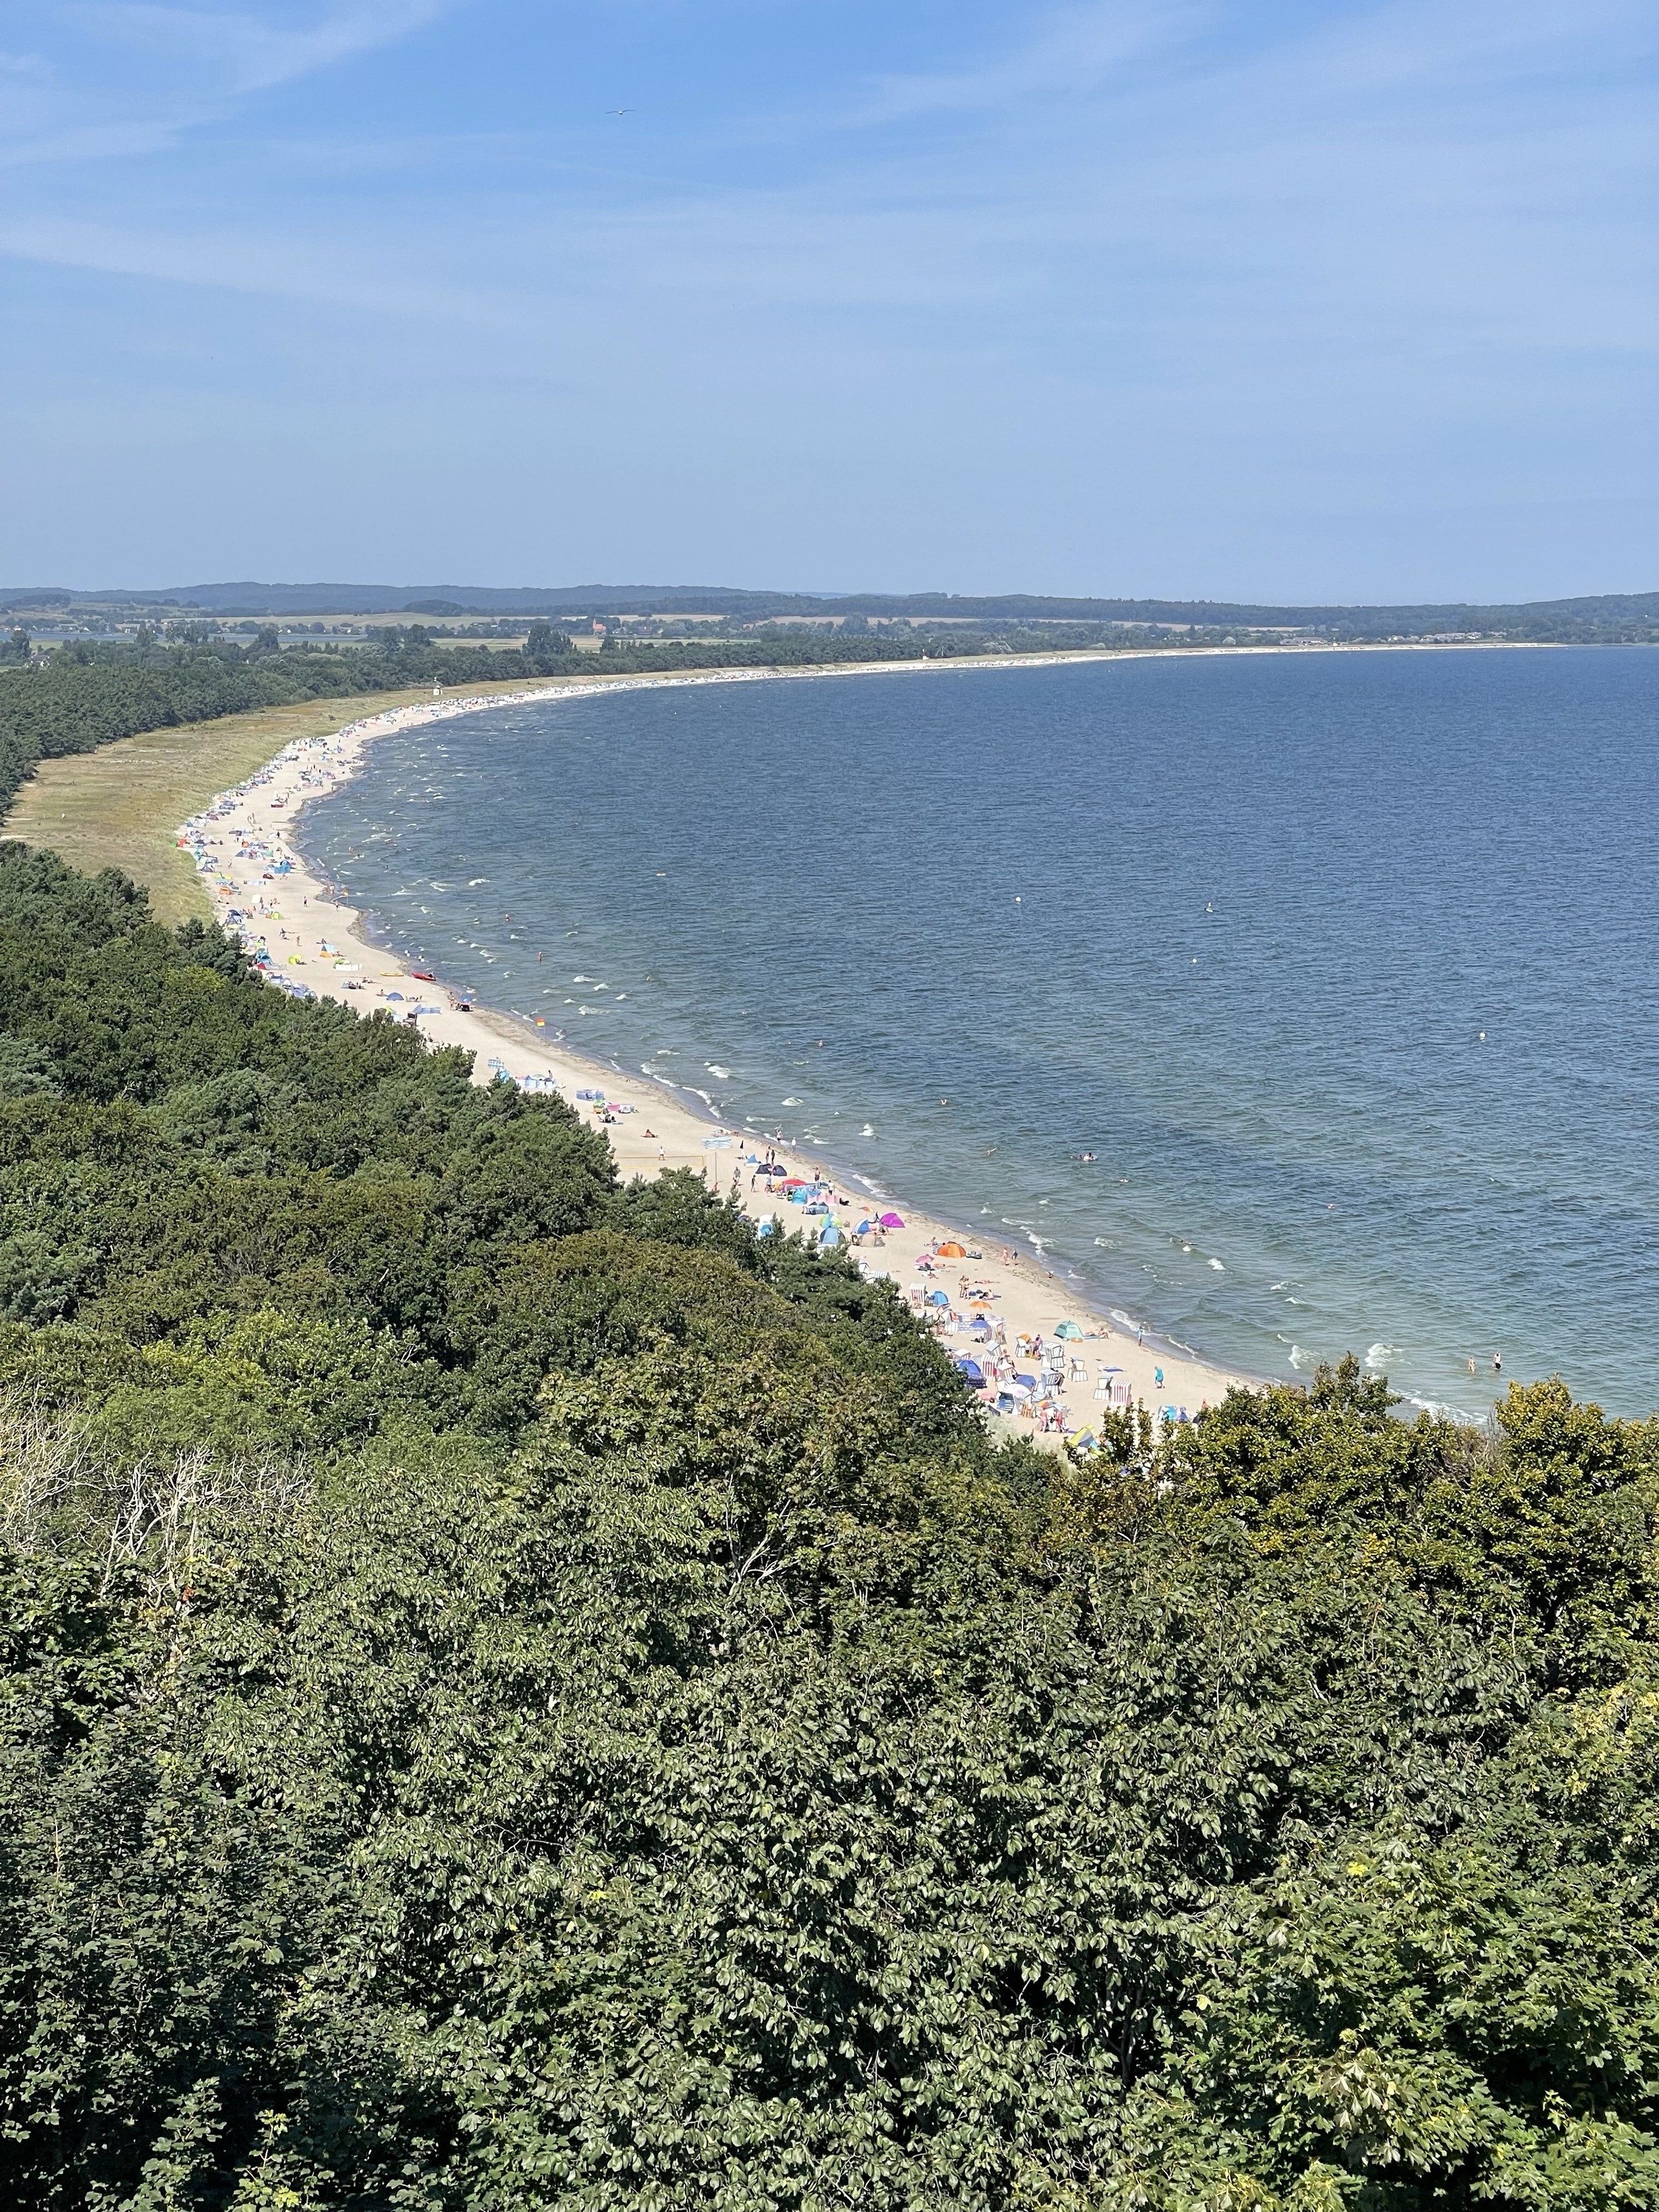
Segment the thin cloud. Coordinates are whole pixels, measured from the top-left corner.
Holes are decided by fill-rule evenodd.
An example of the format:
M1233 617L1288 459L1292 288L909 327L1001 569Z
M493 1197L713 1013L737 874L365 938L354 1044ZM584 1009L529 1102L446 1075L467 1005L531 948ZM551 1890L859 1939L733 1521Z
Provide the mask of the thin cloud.
M1034 36L974 68L957 71L893 74L876 78L866 98L846 119L858 125L878 125L930 114L967 114L1024 106L1034 99L1050 100L1090 94L1127 65L1189 41L1213 18L1213 8L1199 4L1137 4L1135 0L1109 0L1109 3L1068 8L1041 18Z
M10 163L98 160L153 153L173 144L189 129L232 114L240 100L403 40L457 4L457 0L351 0L351 4L313 9L179 8L142 0L114 6L101 0L68 0L37 13L35 25L46 51L0 64L0 159Z
M124 0L121 5L88 4L88 0L76 0L60 10L62 18L106 46L132 48L149 59L194 67L229 94L266 89L401 39L441 14L447 0L358 0L358 4L319 12L310 21L288 22L270 13L213 9L185 9Z

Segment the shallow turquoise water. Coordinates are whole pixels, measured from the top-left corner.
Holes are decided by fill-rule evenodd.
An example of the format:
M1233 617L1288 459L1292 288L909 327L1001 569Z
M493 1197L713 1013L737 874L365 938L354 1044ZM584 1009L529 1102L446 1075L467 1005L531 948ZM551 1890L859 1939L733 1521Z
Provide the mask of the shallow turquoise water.
M1655 903L1659 653L1589 649L1148 660L643 690L491 711L378 742L360 779L305 815L305 847L404 953L493 1004L547 1016L583 1049L696 1089L726 1115L813 1142L872 1182L1005 1239L1029 1237L1122 1312L1217 1357L1287 1376L1352 1346L1415 1398L1479 1413L1492 1397L1494 1350L1507 1377L1559 1370L1578 1392L1629 1413L1659 1405L1659 911Z

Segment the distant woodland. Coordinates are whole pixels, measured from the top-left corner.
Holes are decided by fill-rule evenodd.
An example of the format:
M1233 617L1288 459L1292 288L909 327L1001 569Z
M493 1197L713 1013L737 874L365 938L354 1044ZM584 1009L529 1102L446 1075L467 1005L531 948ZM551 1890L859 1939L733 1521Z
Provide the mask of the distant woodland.
M88 750L139 732L302 701L441 684L450 687L554 674L805 666L1109 647L1124 649L1316 640L1358 641L1425 636L1617 643L1659 641L1659 599L1566 602L1560 609L1201 610L1158 602L948 601L949 619L926 602L838 602L834 621L809 620L799 602L778 613L745 610L695 623L674 614L670 593L624 623L623 609L585 617L500 617L445 634L428 621L377 625L362 642L281 633L275 621L241 620L240 638L216 617L174 617L136 626L135 635L74 639L40 649L21 622L0 646L0 808L7 805L39 760ZM1136 605L1136 617L1091 618L1052 610ZM459 600L422 601L429 617L465 613ZM11 607L51 595L11 594ZM1289 627L1288 617L1317 616L1322 622ZM1284 627L1271 630L1259 618L1276 616ZM60 616L73 594L52 599ZM1412 615L1416 628L1389 628Z
M245 646L224 638L147 636L130 643L72 643L39 658L29 658L27 632L0 672L0 807L7 804L39 760L82 752L142 731L195 722L253 708L435 684L453 687L545 675L743 666L798 666L849 660L914 659L924 653L977 652L981 646L951 640L938 647L906 637L842 639L836 633L631 647L607 636L599 655L577 655L569 632L532 623L526 645L507 650L439 645L422 623L381 632L370 647L280 647L274 627Z

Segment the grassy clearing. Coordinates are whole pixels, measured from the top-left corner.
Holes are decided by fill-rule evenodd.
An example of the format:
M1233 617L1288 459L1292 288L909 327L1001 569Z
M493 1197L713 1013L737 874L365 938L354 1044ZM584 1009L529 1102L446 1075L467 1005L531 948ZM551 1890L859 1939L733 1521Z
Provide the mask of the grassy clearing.
M20 792L3 825L3 835L56 851L74 866L90 872L115 866L149 888L156 917L172 925L193 915L210 919L214 908L190 859L174 842L177 827L220 791L240 782L295 738L328 733L361 716L431 696L428 687L310 702L141 733L89 753L44 762ZM532 689L520 680L467 687L469 693Z

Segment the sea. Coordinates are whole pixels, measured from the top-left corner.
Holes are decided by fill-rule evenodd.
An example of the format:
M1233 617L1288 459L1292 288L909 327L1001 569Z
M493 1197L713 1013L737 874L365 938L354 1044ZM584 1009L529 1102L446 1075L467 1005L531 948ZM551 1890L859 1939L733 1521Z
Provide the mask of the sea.
M399 955L611 1066L654 1075L728 1122L811 1146L868 1188L1036 1254L1092 1303L1161 1338L1261 1376L1305 1379L1349 1349L1413 1405L1483 1420L1507 1382L1554 1375L1613 1413L1645 1415L1659 1398L1659 653L1642 648L1444 649L1153 657L636 688L507 706L377 740L358 778L306 811L301 845Z

